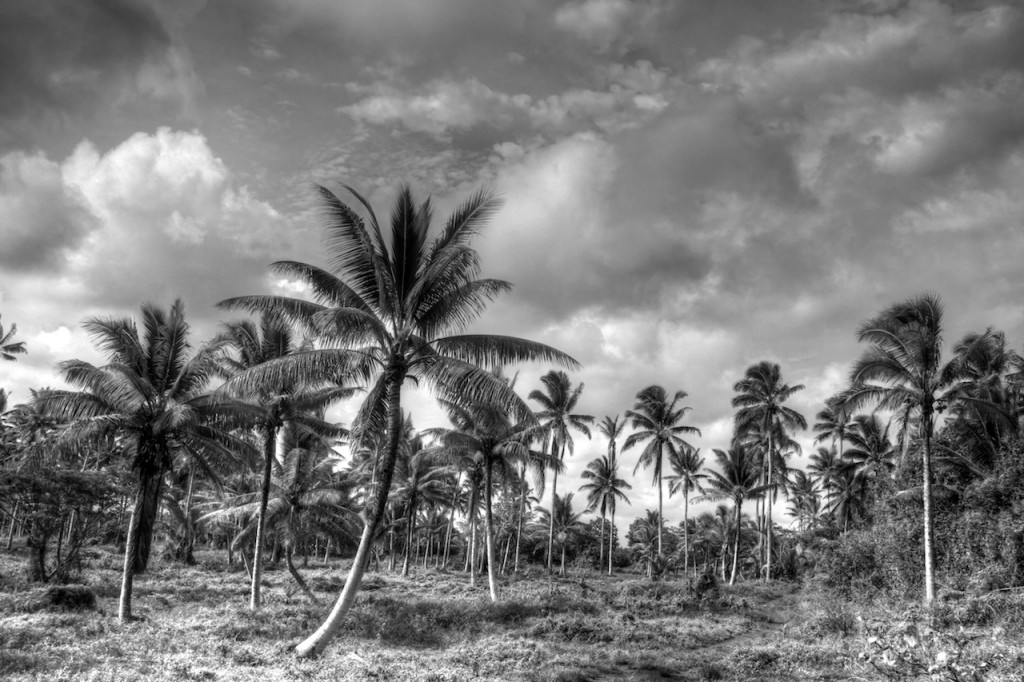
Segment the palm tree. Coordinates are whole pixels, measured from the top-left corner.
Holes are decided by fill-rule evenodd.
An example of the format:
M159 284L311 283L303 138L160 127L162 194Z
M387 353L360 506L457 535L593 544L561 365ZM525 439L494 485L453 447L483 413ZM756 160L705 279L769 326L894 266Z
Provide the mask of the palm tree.
M629 504L628 498L622 489L631 489L630 485L622 479L618 478L617 463L614 458L614 448L610 446L608 455L597 458L588 463L587 468L582 474L582 478L587 482L580 486L580 491L586 491L588 500L588 512L599 508L601 515L601 525L599 541L599 566L603 565L604 528L606 515L609 510L614 514L616 502L620 500ZM614 521L612 521L608 546L609 557L608 568L610 575L612 570L612 559L614 535ZM601 429L606 425L602 422Z
M411 549L414 543L416 523L416 514L422 505L432 505L441 503L448 495L449 490L448 485L453 477L453 471L451 467L439 465L432 456L432 452L426 447L421 435L415 435L402 447L396 466L396 497L404 503L406 516L406 538L402 572L403 577L408 576L411 558ZM407 422L411 431L411 419L407 417Z
M846 401L847 395L844 391L829 397L826 401L825 407L815 415L816 421L811 429L817 434L814 440L815 443L820 443L830 439L833 446L837 446L839 459L843 457L843 448L847 433L851 425L852 416Z
M538 514L542 523L546 522L549 528L554 528L559 542L561 552L560 573L564 575L566 556L566 550L570 540L580 535L583 531L582 512L575 512L572 505L574 494L570 492L562 496L554 496L553 513L547 509L543 508L538 509Z
M613 468L617 470L617 439L622 433L626 425L625 419L620 424L618 414L613 418L606 415L598 427L604 436L609 439L608 448L608 456ZM609 548L608 567L609 575L612 575L615 525L614 524L616 501L613 497L608 500L608 508L610 516L610 526L612 534L609 538ZM626 504L631 504L627 498ZM627 488L632 489L627 483Z
M742 514L741 509L744 500L757 498L770 488L769 484L758 484L761 474L756 460L744 445L735 441L732 447L726 451L714 448L715 462L721 471L708 470L707 486L701 500L732 500L734 507L734 541L733 564L729 585L734 584L737 574Z
M880 474L889 475L895 466L895 448L889 437L889 426L876 414L856 415L847 437L852 447L845 452L845 461L851 465L859 476L871 481Z
M587 425L594 422L594 416L573 414L583 388L582 383L574 389L566 372L553 370L540 378L547 391L533 390L527 398L541 404L541 411L535 415L543 427L540 436L544 439L545 445L544 451L548 452L547 444L550 440L550 454L556 455L559 462L564 462L565 453L567 448L570 455L574 452L573 430L585 434L588 439L592 436ZM554 526L550 525L547 552L547 568L551 573L553 565ZM554 508L557 484L558 472L554 471L552 481L552 508Z
M623 452L640 443L646 443L634 469L634 475L640 467L653 468L654 481L658 489L658 551L660 555L663 549L662 538L663 516L662 489L663 460L666 453L670 456L682 449L693 450L693 446L683 439L683 434L701 434L698 428L678 423L692 408L676 406L689 395L684 391L677 391L670 401L664 388L656 384L638 391L633 409L626 411L626 417L630 419L632 428L637 430L625 440Z
M681 491L684 497L683 546L684 570L685 575L689 554L689 492L694 491L702 491L701 481L707 478L707 474L701 473L706 459L699 456L699 450L685 449L680 449L669 454L668 460L670 468L674 472L673 476L668 477L670 498L673 494ZM696 572L696 562L694 566Z
M801 384L793 386L783 383L780 365L763 361L748 368L743 378L734 385L733 390L738 393L732 400L732 406L738 409L735 419L737 433L754 428L758 429L764 439L767 469L763 480L768 487L767 518L766 581L771 580L773 522L772 513L776 487L774 467L778 441L790 431L807 428L806 419L796 411L782 404L805 386Z
M408 378L418 380L445 398L511 405L513 392L478 364L491 366L538 359L576 368L578 362L552 347L518 338L459 333L486 308L487 303L512 287L505 281L479 278L479 259L470 242L500 205L490 192L478 192L456 209L439 235L427 244L433 209L429 200L417 205L408 186L401 187L393 209L388 239L368 202L358 192L344 185L363 211L363 216L325 187L318 187L326 220L325 242L331 270L289 260L274 264L275 271L306 282L317 302L279 296L250 296L223 301L223 306L258 311L276 310L320 333L327 340L350 349L350 359L368 382L368 394L353 425L353 437L358 442L367 433L387 433L375 467L374 484L365 509L366 522L357 552L343 590L325 623L295 649L303 657L317 655L335 635L357 594L375 537L385 511L401 437L401 388ZM310 350L305 357L312 366L323 365L323 357ZM305 361L288 365L271 363L266 373L301 366Z
M809 475L803 470L798 469L793 471L787 485L787 493L791 501L788 511L795 518L802 529L810 528L816 523L821 512L821 505L820 490L814 477Z
M444 432L441 436L442 443L437 453L446 452L456 459L473 458L480 462L482 472L484 515L489 588L492 601L497 601L497 569L493 520L494 479L496 474L506 480L513 479L518 465L544 457L541 453L530 451L529 444L534 438L537 425L525 404L513 411L504 405L482 403L459 405L452 403L447 404L450 419L456 428ZM549 455L547 464L557 473L562 464ZM512 414L527 414L525 421L514 422Z
M221 507L205 515L204 519L246 523L231 543L236 547L252 541L260 533L259 526L264 525L274 529L284 550L287 567L295 582L312 602L317 599L295 567L292 558L295 548L310 536L329 537L356 537L358 517L352 497L355 482L349 476L335 472L338 459L323 438L300 427L298 423L290 422L282 429L281 456L274 459L274 469L269 502L264 509L262 492L243 492L223 500L215 500L209 505ZM260 510L266 514L260 519Z
M296 341L291 327L283 317L272 312L262 314L259 326L248 320L224 324L222 338L227 346L234 349L236 358L224 353L220 358L220 372L227 380L220 392L252 404L258 411L258 424L263 436L264 461L260 503L255 534L255 546L250 594L250 610L260 608L263 558L272 472L280 430L288 423L314 434L327 438L345 435L344 430L321 419L324 409L334 402L350 397L355 391L332 381L332 376L281 372L268 378L263 372L264 363L285 362L310 347L308 343ZM338 356L334 361L341 367L347 359ZM260 376L256 382L249 381L252 374Z
M232 457L232 450L245 447L245 443L226 434L224 417L230 409L241 410L239 406L202 394L215 369L217 345L204 346L190 356L189 331L182 302L177 300L168 312L146 303L142 308L142 333L131 318L93 318L83 324L97 346L107 353L108 364L99 368L78 359L59 364L64 380L81 391L46 390L37 397L44 410L65 426L59 438L80 444L94 438L117 436L132 459L132 467L138 472L136 498L128 530L118 615L121 621L131 620L132 581L136 572L145 570L165 472L171 468L175 456L187 451L201 467L209 457Z
M961 369L954 363L942 365L941 358L943 308L938 296L926 294L893 305L861 324L858 330L858 340L871 345L855 363L851 375L851 400L854 405L875 404L881 409L893 411L908 423L910 419L917 418L919 436L923 441L923 514L925 565L925 601L930 604L934 598L934 555L931 504L932 500L931 478L932 440L936 414L942 411L956 394L961 382Z
M12 340L17 331L17 324L12 324L9 330L5 334L2 324L0 324L0 357L8 361L16 361L15 355L28 353L25 347L25 342L21 341L16 342Z

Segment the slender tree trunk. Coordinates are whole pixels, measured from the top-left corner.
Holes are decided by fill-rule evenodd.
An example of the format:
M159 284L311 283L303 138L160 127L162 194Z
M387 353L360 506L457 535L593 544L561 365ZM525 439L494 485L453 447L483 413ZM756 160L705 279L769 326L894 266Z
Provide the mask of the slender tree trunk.
M601 524L599 534L599 556L598 567L599 571L603 565L604 549L604 535L606 514L606 510L603 506L602 509Z
M549 533L547 553L547 569L549 574L553 571L553 550L555 505L558 473L557 468L553 471L552 486L552 501L549 528ZM555 437L552 433L551 444L551 449L553 454L555 449ZM561 462L562 458L562 454L560 451L558 461Z
M485 454L484 470L485 478L485 540L486 544L488 579L491 601L498 602L497 583L493 527L492 504L493 485L492 478L492 465L489 456Z
M20 508L20 501L16 503L11 515L11 520L6 545L6 550L12 550L15 532L17 524L19 508Z
M771 428L768 429L768 482L766 540L767 545L766 556L766 566L765 583L771 582L773 552L773 517L772 508L774 501L775 484L773 474L774 446Z
M152 542L159 511L163 484L163 469L158 472L144 477L146 482L141 513L138 524L138 536L136 540L135 559L135 573L144 573L148 566Z
M737 576L738 566L738 560L740 545L741 504L741 500L737 500L735 507L735 528L734 551L732 571L729 584L733 585Z
M380 467L380 479L374 491L374 496L357 552L344 587L336 603L325 622L309 637L296 647L296 653L301 657L312 657L321 652L336 634L353 602L358 591L381 519L387 503L401 436L401 422L400 395L407 369L403 359L388 366L388 415L389 419L388 444L384 459Z
M301 590L312 603L319 604L319 600L309 587L307 583L299 573L294 565L292 558L293 551L290 545L285 551L285 558L287 567L293 579Z
M261 584L268 504L271 484L271 477L276 444L277 429L269 423L265 427L264 454L264 466L261 489L260 504L257 520L257 529L255 541L249 608L254 611L261 607Z
M925 409L922 426L925 430L923 456L923 527L925 559L925 603L931 605L935 597L934 578L934 556L932 518L931 460L931 446L932 414L930 409Z
M192 511L194 496L194 488L195 472L194 467L190 463L189 468L189 476L185 504L184 516L185 516L184 560L187 565L195 565L194 555L195 533L195 527L193 522Z
M322 564L327 565L330 554L331 543L331 539L332 538L328 537L325 543L325 547Z
M470 500L470 511L471 515L469 519L470 532L469 545L469 562L470 586L475 588L476 584L477 560L477 516L475 513L476 495L476 487L475 484L471 491Z
M518 573L519 569L521 550L521 540L524 516L525 514L525 503L526 489L525 476L526 470L524 465L522 472L523 484L523 488L520 495L518 510L516 536L515 545L514 572Z
M136 571L136 563L140 537L143 531L142 524L147 493L150 486L140 473L136 501L130 519L126 540L126 544L118 611L118 620L123 623L132 620L132 593L134 576Z
M407 512L407 526L406 543L403 563L402 576L407 577L409 573L410 563L410 557L415 536L415 493L411 493L409 503L409 508Z
M610 511L610 524L608 546L608 575L611 576L613 572L613 551L615 535L614 519L615 515L614 505Z
M662 482L661 463L659 459L658 466L657 480L658 490L658 527L657 531L658 551L659 557L663 555L662 535L663 523L663 517L662 512L663 508L662 491ZM659 457L662 455L659 452Z
M688 484L685 479L683 482L684 506L684 521L683 525L684 545L684 576L686 576L688 571L689 553L688 530ZM694 578L696 578L696 561L694 561Z

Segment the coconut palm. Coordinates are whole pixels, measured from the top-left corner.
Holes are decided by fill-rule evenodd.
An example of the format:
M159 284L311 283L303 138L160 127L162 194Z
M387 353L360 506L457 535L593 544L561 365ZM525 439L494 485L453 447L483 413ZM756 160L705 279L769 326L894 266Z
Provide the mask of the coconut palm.
M619 500L629 503L629 499L622 489L631 489L630 484L618 477L618 468L614 453L614 448L610 446L608 455L597 458L588 463L587 468L582 474L582 478L587 482L580 486L580 491L587 492L588 512L599 508L601 516L601 526L599 540L599 566L603 565L604 530L606 514L610 511L614 515L615 504ZM610 576L612 569L612 559L614 535L614 518L613 516L608 545L608 568Z
M925 601L931 603L934 598L934 561L931 482L932 438L937 413L941 412L956 395L961 383L962 369L955 363L942 364L941 357L943 308L938 297L931 293L891 305L876 316L862 323L858 330L858 341L871 344L855 363L851 373L851 401L853 405L876 404L880 409L893 411L906 425L916 420L918 435L922 440L923 480L923 514L925 565ZM960 396L969 402L978 403L977 399Z
M839 458L843 457L844 440L851 425L852 416L846 401L847 395L844 391L833 395L828 398L824 408L816 414L812 430L817 434L814 440L815 444L830 440L837 449Z
M554 496L553 512L544 508L538 508L538 514L541 524L555 529L555 535L558 541L561 553L560 570L561 575L565 572L566 551L570 541L577 538L583 533L585 525L582 521L583 512L576 512L573 508L573 500L574 494L570 492L562 496Z
M9 330L5 334L2 324L0 324L0 357L8 361L16 361L15 355L26 353L25 342L12 340L17 332L17 324L12 324Z
M225 432L225 414L244 412L244 407L222 400L215 400L203 393L215 370L217 346L208 344L190 355L189 330L182 301L176 301L168 312L149 304L142 305L141 332L131 318L93 318L83 324L97 346L107 354L108 364L99 368L80 360L63 361L59 367L65 381L81 391L46 390L37 397L45 412L66 425L58 438L81 444L97 437L118 437L137 472L136 498L128 530L118 615L122 622L131 619L132 586L135 572L145 570L165 472L170 469L176 456L187 453L204 469L209 458L232 456L232 450L245 447L244 443Z
M847 435L851 446L845 453L845 462L852 466L857 475L870 481L881 475L889 475L895 466L895 448L889 437L889 424L884 422L878 414L856 415Z
M275 455L269 503L264 507L261 487L257 480L252 480L252 492L242 492L208 504L220 508L206 514L203 520L238 522L245 523L232 542L236 548L253 541L260 531L261 524L274 530L282 547L289 572L303 593L313 601L317 599L295 567L292 558L295 549L311 536L332 538L343 537L354 538L358 532L358 516L353 499L354 480L346 474L336 472L338 458L323 438L304 429L296 422L290 422L282 428L280 456ZM251 471L255 479L263 478L259 472Z
M766 581L771 580L773 525L772 510L776 491L775 464L777 449L781 437L797 429L803 429L807 427L805 418L794 410L782 404L805 386L801 384L791 386L783 382L780 367L777 363L763 361L747 368L743 378L734 385L733 389L737 394L732 400L732 406L738 410L735 416L737 434L756 427L764 440L766 469L763 480L768 487L766 547Z
M411 559L411 549L414 544L416 525L416 515L422 506L439 504L449 497L450 485L454 470L435 461L425 443L421 434L416 434L403 445L396 466L395 480L397 484L394 495L405 506L406 538L402 571L402 577L408 576ZM411 420L407 419L411 431Z
M633 409L625 412L635 430L626 440L623 447L624 452L637 444L646 443L634 469L634 475L640 467L653 468L653 478L658 490L658 553L663 551L662 536L663 519L662 486L664 456L678 453L681 449L694 450L693 446L683 439L683 435L695 434L700 435L699 429L679 423L692 408L677 405L689 395L684 391L677 391L670 401L664 388L653 384L637 393Z
M790 506L787 512L795 518L802 529L807 529L816 524L821 513L821 491L815 478L807 474L804 470L797 469L792 471L787 484L787 495L790 499Z
M527 398L540 404L541 410L535 415L543 427L539 434L545 443L544 453L554 454L559 462L563 462L567 449L570 455L574 452L573 431L583 433L589 440L591 436L588 424L594 423L594 416L573 414L583 388L582 383L573 389L569 376L563 371L552 370L540 378L546 391L534 389ZM554 526L550 525L547 552L547 568L550 573L553 566ZM554 508L558 476L558 472L554 471L552 479L552 508ZM553 523L553 517L549 516L549 520Z
M625 419L619 423L619 415L613 417L605 416L598 427L601 432L608 440L608 454L609 460L613 465L617 470L617 439L622 433L626 425ZM609 538L608 572L611 576L613 565L613 548L615 528L614 524L616 505L616 501L614 497L608 499L608 509L610 516L610 526L612 534ZM627 504L632 504L626 499Z
M291 372L281 372L268 376L262 372L266 363L286 362L311 346L307 343L296 339L291 325L281 316L273 312L266 312L261 317L259 325L249 320L225 323L222 338L227 349L233 349L233 354L224 353L220 357L220 373L228 379L219 392L252 404L259 412L257 423L263 437L264 460L260 503L256 527L249 607L253 610L260 608L263 560L267 515L272 473L280 430L287 424L324 438L341 437L346 431L322 419L323 410L333 403L351 396L355 389L339 385L330 374ZM341 367L347 359L338 356L334 361ZM249 381L252 374L258 374L262 379L257 382Z
M702 471L706 460L699 455L699 450L685 449L680 449L669 453L668 462L673 475L668 477L670 498L673 494L681 491L684 497L683 545L684 574L686 570L689 554L689 494L693 491L702 491L701 481L708 477Z
M484 516L489 588L492 601L497 601L497 569L493 520L493 504L496 476L506 480L516 477L518 467L525 462L536 461L545 455L530 450L529 444L535 437L538 425L525 405L510 410L507 405L495 405L481 402L473 404L446 403L450 419L455 427L441 434L441 445L435 452L439 455L447 453L456 459L472 458L480 462L482 472ZM562 463L547 455L546 465L558 473ZM515 422L513 414L527 414L526 420Z
M733 564L729 584L733 585L737 576L743 501L747 499L754 499L770 489L770 484L759 484L761 472L756 459L742 443L735 442L729 450L714 449L715 463L720 470L708 469L708 476L704 494L700 500L731 500L733 504L734 535Z
M507 386L481 367L532 360L556 362L571 368L579 365L572 358L549 346L512 337L460 334L486 307L487 303L512 287L505 281L479 278L479 257L469 243L500 205L492 194L480 191L458 207L431 243L427 243L433 208L429 200L417 205L408 186L400 188L392 213L391 230L387 238L370 204L355 189L342 185L356 200L362 215L325 187L318 187L326 223L325 240L330 269L287 260L273 265L276 272L306 283L317 301L277 296L248 296L224 301L223 306L257 311L278 311L318 332L325 340L351 350L350 357L368 384L367 396L353 424L353 438L358 442L368 433L387 433L375 468L374 483L365 512L367 522L345 586L325 623L295 649L300 656L315 656L333 638L355 598L386 506L401 437L401 389L407 379L415 379L444 397L456 400L470 398L483 402L512 405L514 393ZM272 364L267 372L323 364L323 356L310 350L302 362Z

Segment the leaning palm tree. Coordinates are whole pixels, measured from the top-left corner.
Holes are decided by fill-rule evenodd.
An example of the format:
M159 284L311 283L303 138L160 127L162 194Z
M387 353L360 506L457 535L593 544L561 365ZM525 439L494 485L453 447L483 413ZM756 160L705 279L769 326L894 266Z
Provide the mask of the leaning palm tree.
M925 565L925 601L930 604L934 598L934 555L931 504L932 437L937 413L942 411L953 397L977 404L979 399L957 394L961 383L962 369L957 363L942 364L941 357L943 308L938 296L926 294L893 305L860 325L857 339L871 345L856 362L851 373L851 402L857 406L872 403L881 409L893 411L907 424L916 419L919 436L922 440L923 480L923 514Z
M632 428L636 430L625 440L623 452L640 443L646 443L634 469L634 475L640 467L653 468L653 478L658 490L658 553L663 553L662 539L663 515L662 494L663 460L666 455L671 456L683 449L694 450L693 446L683 439L683 435L695 434L700 435L700 429L679 423L692 408L677 405L689 395L684 391L677 391L670 401L664 388L655 384L637 392L634 408L624 413L631 421Z
M567 448L570 455L574 452L574 442L571 431L581 432L589 439L591 435L588 425L594 422L594 416L573 414L583 388L583 383L572 389L570 378L565 372L552 370L540 378L547 391L532 390L528 398L540 404L542 410L535 415L544 428L538 433L545 442L544 451L556 456L559 462L563 462ZM550 573L553 566L554 526L550 525L547 549L547 568ZM552 508L554 508L558 476L558 472L554 471L552 479ZM553 517L549 516L549 520L553 523ZM550 441L550 450L546 445Z
M15 354L26 354L25 342L12 340L17 331L17 324L12 324L9 330L5 334L2 324L0 324L0 357L5 360L10 361L16 361Z
M165 474L171 467L176 455L187 451L208 472L207 458L232 457L232 451L246 447L246 443L227 434L226 414L244 412L243 406L212 398L203 393L216 368L216 345L205 346L190 355L189 330L182 302L177 300L168 312L148 304L142 306L142 331L131 318L93 318L83 324L98 347L107 353L108 364L99 368L78 359L59 364L64 380L81 391L50 390L39 393L38 400L44 411L65 425L59 437L63 442L84 443L100 437L118 437L137 472L136 498L128 529L118 614L120 621L130 620L134 573L145 570Z
M668 477L669 487L669 496L681 491L684 499L683 541L684 575L687 569L689 553L689 494L693 491L702 491L701 481L707 478L706 474L702 473L705 461L699 454L699 449L680 449L669 454L668 460L669 466L674 475ZM696 572L696 562L693 566Z
M223 301L222 306L260 312L275 310L315 331L326 341L350 350L349 358L368 385L367 395L353 423L353 440L359 442L368 434L383 434L365 512L365 525L358 549L343 590L325 622L295 649L300 656L317 655L336 634L358 591L386 507L401 437L401 388L409 378L454 401L470 398L488 403L513 405L515 396L506 384L481 367L539 359L577 368L576 360L551 347L519 338L461 333L486 307L491 300L512 288L506 281L479 278L479 256L469 243L500 206L494 194L480 191L457 208L438 235L428 243L432 212L430 200L417 205L407 185L400 189L392 211L390 232L387 237L368 201L350 187L342 185L356 200L362 215L329 189L318 187L326 222L325 241L330 268L284 260L273 265L276 272L307 284L316 302L281 296L249 296ZM315 349L291 364L268 362L265 375L323 363L325 357Z
M609 456L601 456L588 463L587 468L582 474L582 478L587 482L580 486L580 491L587 492L588 512L599 508L601 515L601 525L599 541L599 567L603 565L604 530L606 516L609 511L614 515L615 504L619 500L630 503L623 489L631 489L631 485L618 476L618 468L613 450L610 446ZM609 555L608 570L611 575L614 540L614 519L609 532L608 551Z
M738 409L735 419L737 434L754 428L762 435L765 452L766 469L763 480L768 487L766 531L766 582L771 580L773 524L772 506L774 502L776 486L774 466L779 443L789 432L807 427L805 418L794 410L782 404L805 386L801 384L791 386L783 382L780 367L777 363L763 361L748 368L743 378L734 385L733 390L738 393L732 400L732 406Z
M221 338L233 354L224 353L219 357L220 373L228 379L218 392L249 402L258 412L258 429L262 432L264 456L261 496L256 527L249 608L256 611L261 605L262 572L272 471L277 450L279 433L286 424L324 438L339 437L346 434L345 430L322 419L323 410L333 403L353 395L354 389L340 385L328 374L279 373L274 382L261 373L265 362L285 362L309 347L309 343L297 341L291 325L280 315L269 312L262 315L259 325L249 320L226 323ZM255 383L249 380L250 373L260 374L261 380ZM336 361L343 364L343 357Z

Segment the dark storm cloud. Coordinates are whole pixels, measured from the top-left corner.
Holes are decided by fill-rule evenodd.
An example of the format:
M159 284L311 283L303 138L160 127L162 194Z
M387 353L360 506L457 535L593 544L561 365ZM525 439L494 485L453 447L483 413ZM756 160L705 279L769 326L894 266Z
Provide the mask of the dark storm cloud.
M0 115L6 133L0 133L0 148L24 143L23 136L33 139L40 119L56 118L75 113L81 107L91 108L103 99L117 96L116 88L134 79L143 65L163 59L172 41L154 10L146 2L125 0L32 0L0 3Z

